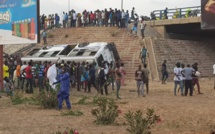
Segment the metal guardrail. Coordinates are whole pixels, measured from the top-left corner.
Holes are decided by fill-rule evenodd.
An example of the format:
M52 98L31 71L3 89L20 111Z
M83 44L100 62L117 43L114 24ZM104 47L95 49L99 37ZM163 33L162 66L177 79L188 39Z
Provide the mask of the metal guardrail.
M155 10L152 12L151 13L151 19L154 20L159 20L168 19L173 18L171 19L180 18L195 17L200 16L201 14L201 6L194 6L192 7L185 7L181 8L169 9L165 10L167 9L161 10ZM165 12L166 10L166 14Z

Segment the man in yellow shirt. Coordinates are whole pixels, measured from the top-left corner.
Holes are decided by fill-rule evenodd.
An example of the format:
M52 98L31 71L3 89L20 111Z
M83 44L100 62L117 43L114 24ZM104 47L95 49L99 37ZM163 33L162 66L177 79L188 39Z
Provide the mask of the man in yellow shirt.
M3 66L3 78L5 78L5 77L9 78L9 69L7 61L6 60Z

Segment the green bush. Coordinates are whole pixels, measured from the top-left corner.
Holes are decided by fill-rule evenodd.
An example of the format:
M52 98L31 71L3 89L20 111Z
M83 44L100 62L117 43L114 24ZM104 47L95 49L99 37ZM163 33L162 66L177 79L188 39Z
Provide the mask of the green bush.
M83 115L83 112L82 112L78 110L74 111L70 110L66 112L62 112L61 115L64 116L79 116Z
M24 96L20 95L22 94L17 93L15 94L12 96L11 95L11 100L13 105L23 104L27 99L22 97Z
M53 109L57 108L58 104L58 99L57 97L58 91L56 91L49 86L49 90L48 92L44 91L41 92L37 95L36 100L37 100L39 105L46 109Z
M146 117L143 117L143 115L141 111L139 110L134 113L130 111L127 113L125 115L126 120L129 126L130 127L126 130L131 134L151 134L150 130L153 125L160 120L159 116L158 116L154 114L154 110L152 109L147 109Z
M87 104L86 99L87 101L88 97L84 96L75 104L84 105L86 105Z
M94 105L95 104L99 107L95 109L94 109L91 111L92 115L96 118L95 122L98 124L104 124L102 125L112 124L116 121L115 120L118 116L118 107L114 101L110 99L108 99L104 97L99 97L93 100Z

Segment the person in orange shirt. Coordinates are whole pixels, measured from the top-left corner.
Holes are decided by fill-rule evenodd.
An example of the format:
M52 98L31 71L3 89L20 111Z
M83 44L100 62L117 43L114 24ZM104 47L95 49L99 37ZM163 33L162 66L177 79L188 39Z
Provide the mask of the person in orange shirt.
M20 78L21 74L21 67L20 62L17 63L16 72L16 76L18 81L17 82L17 87L19 88L21 77Z

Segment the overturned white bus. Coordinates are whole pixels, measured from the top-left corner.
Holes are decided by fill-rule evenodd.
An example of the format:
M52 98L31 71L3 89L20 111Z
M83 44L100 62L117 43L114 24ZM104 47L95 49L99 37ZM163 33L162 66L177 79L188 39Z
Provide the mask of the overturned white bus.
M40 48L36 48L27 53L24 57L21 58L22 61L31 61L29 60L37 61L49 61L53 62L57 61L58 57L60 60L69 61L83 62L83 61L91 63L94 62L101 64L102 61L113 62L119 62L120 58L118 52L114 43L100 42L96 42L92 43L84 42L86 43L67 44L48 46L47 46Z

